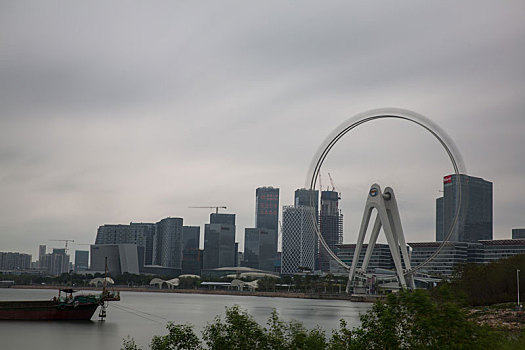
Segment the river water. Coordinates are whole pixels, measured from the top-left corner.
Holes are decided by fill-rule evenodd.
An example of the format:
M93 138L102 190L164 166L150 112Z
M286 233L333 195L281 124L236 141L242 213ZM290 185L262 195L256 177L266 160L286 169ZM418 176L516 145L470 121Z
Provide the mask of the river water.
M357 303L339 300L321 300L286 298L243 296L192 294L133 292L121 292L121 301L109 303L106 320L102 322L98 321L98 309L91 321L72 322L64 321L0 321L0 350L36 349L41 350L50 349L74 349L78 350L107 349L121 349L122 339L131 336L141 348L147 349L152 336L166 334L165 324L169 321L194 324L197 335L217 315L224 315L225 307L237 305L246 310L261 324L265 324L273 309L277 310L283 320L288 321L293 319L302 322L308 329L318 325L329 332L338 327L340 318L345 319L350 326L359 326L359 314L367 311L371 304L367 303ZM52 290L36 290L0 288L0 300L20 300L49 299L57 294Z

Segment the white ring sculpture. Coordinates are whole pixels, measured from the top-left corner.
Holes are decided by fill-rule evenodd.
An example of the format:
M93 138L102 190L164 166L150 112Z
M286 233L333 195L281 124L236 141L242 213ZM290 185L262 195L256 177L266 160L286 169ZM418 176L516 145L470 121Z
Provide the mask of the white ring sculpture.
M314 157L311 163L306 180L305 188L312 190L316 190L316 182L323 163L330 151L339 140L346 134L358 126L371 121L382 119L393 119L409 121L423 128L435 137L445 150L450 160L455 173L459 179L459 174L466 174L466 169L461 155L451 138L437 125L427 118L415 112L408 110L396 108L383 108L368 111L358 114L344 122L333 131L325 140L319 148ZM405 272L406 275L412 274L427 264L434 259L449 240L457 224L459 217L462 198L461 197L461 181L456 181L456 193L458 193L458 201L455 214L451 225L441 244L430 257L420 264ZM318 225L315 225L317 235L321 244L332 258L343 267L349 270L350 266L343 262L330 248L322 236L319 229Z

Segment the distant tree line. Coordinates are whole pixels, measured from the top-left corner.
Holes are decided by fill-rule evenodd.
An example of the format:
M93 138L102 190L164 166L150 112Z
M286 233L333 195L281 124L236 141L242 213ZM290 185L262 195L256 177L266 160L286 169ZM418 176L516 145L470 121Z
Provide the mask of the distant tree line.
M98 277L104 277L104 273L86 274L64 273L57 276L26 274L0 274L0 279L5 280L11 280L15 282L15 284L22 285L39 285L43 284L50 285L62 285L82 287L83 286L87 286L92 279ZM117 276L111 276L117 285L140 286L149 285L149 282L156 276L125 273Z
M306 274L306 275L283 276L282 278L278 279L270 277L254 278L239 278L246 281L258 280L258 291L269 292L281 291L282 292L297 292L315 294L335 294L345 290L347 277L335 276L330 274L323 276ZM23 274L0 274L0 280L12 280L18 285L62 285L80 287L84 287L88 286L90 280L97 277L104 277L104 273L86 274L66 273L56 276L30 274L25 273ZM171 279L171 276L150 275L138 274L125 273L111 277L114 281L116 285L138 287L149 286L150 281L154 278ZM202 276L202 279L186 278L179 278L179 289L192 289L199 288L201 282L206 281L218 282L231 281L233 278L228 278L216 276Z

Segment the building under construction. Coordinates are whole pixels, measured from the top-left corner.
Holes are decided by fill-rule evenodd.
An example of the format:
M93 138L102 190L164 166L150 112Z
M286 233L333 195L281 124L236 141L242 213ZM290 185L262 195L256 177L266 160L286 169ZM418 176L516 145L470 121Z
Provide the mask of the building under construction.
M343 215L338 206L340 197L338 192L334 191L321 191L321 208L319 218L319 224L320 232L325 241L332 251L335 251L336 246L342 244L343 240ZM321 244L319 251L319 269L324 272L330 272L330 257Z

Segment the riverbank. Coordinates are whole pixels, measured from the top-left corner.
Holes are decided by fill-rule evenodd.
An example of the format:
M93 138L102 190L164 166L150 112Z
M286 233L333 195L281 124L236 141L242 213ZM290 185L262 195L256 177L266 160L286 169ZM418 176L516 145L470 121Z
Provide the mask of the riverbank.
M501 329L510 332L521 333L525 328L525 312L517 309L515 303L503 303L501 304L495 304L490 306L476 307L470 308L468 311L470 318L483 325L487 325L495 329Z
M354 302L374 302L383 297L374 295L357 295L339 294L317 293L291 292L282 292L277 291L273 292L246 291L211 289L162 289L151 287L145 287L113 286L112 289L119 291L144 292L183 294L198 294L221 295L249 296L268 297L311 299L336 300L346 300ZM72 288L71 286L59 285L12 285L10 289L44 289L57 290L63 288ZM92 287L72 287L81 290L89 290L100 291L100 288Z

